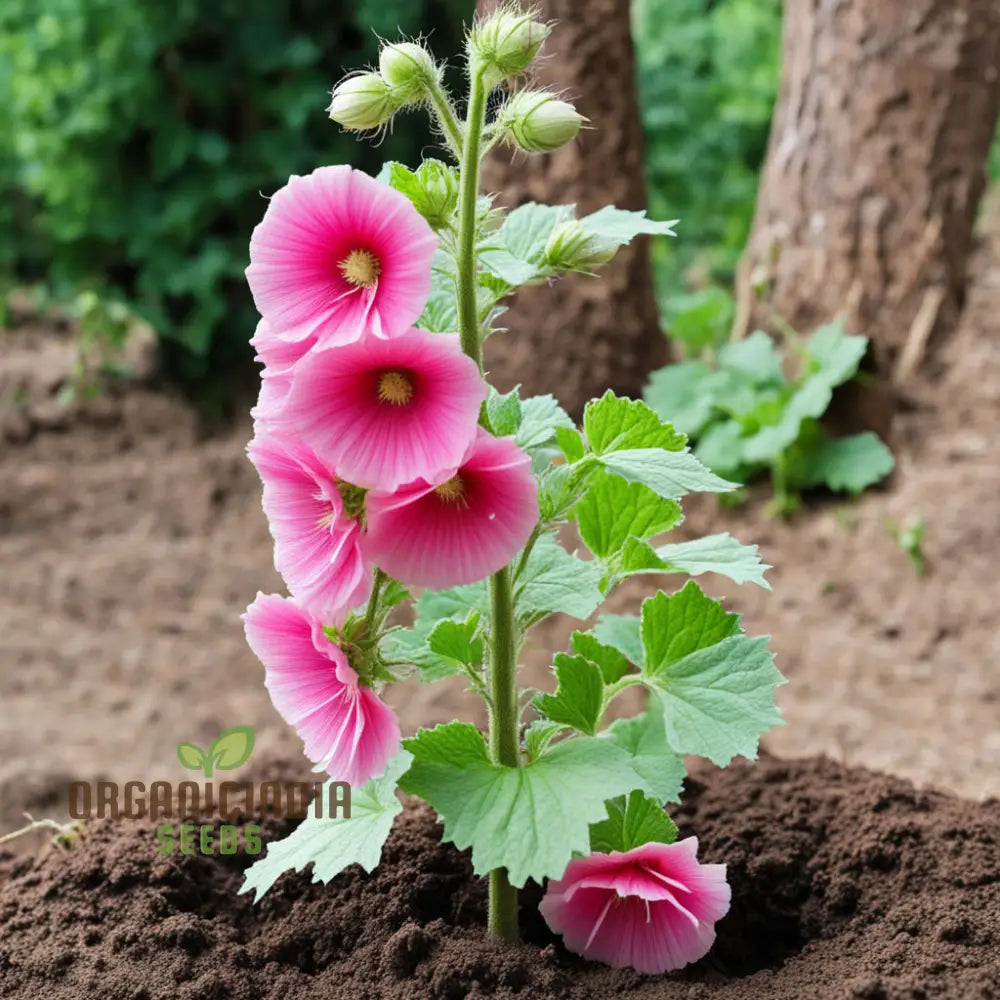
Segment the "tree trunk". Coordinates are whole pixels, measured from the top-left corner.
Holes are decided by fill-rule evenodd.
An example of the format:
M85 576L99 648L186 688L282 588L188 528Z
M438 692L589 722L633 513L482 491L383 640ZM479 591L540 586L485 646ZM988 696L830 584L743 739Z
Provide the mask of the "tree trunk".
M995 0L788 0L785 6L782 79L752 233L740 273L737 333L755 321L768 328L774 309L802 332L844 314L851 330L872 337L874 368L900 382L915 371L930 344L952 328L963 304L966 268L976 210L985 185L985 165L1000 103L1000 4ZM762 301L755 302L752 285L768 282Z
M539 17L558 21L537 65L538 83L567 93L592 125L574 142L549 155L531 156L499 149L484 164L485 189L501 193L501 201L510 207L531 200L556 204L576 203L583 214L609 204L633 210L645 207L642 136L634 78L634 66L629 17L629 0L543 0ZM641 391L650 370L666 362L666 340L658 320L646 239L642 238L620 251L612 263L600 269L600 276L568 275L551 287L527 288L518 293L501 321L511 332L487 341L485 354L495 383L504 390L521 382L524 395L552 392L578 417L586 400L610 387L620 394L635 395ZM493 9L496 0L479 0L480 11Z

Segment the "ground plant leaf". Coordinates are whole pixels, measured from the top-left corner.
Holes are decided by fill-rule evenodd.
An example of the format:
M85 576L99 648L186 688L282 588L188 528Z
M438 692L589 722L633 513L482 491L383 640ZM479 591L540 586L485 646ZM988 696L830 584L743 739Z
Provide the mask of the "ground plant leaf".
M677 839L678 830L661 805L638 790L634 790L627 797L621 796L607 803L608 818L591 826L590 833L591 851L606 853L613 851L625 852L651 842L670 844Z
M668 802L679 802L686 771L684 757L672 749L668 742L662 713L655 709L631 718L614 720L604 736L611 739L631 755L634 769L645 780L648 794L661 805Z
M610 740L580 736L555 742L533 763L517 768L502 767L491 762L482 735L469 723L454 722L421 732L403 744L415 759L400 783L403 790L422 797L436 809L444 825L444 838L460 849L471 848L474 871L480 876L495 868L506 868L512 885L523 886L529 877L540 883L543 878L560 876L573 855L589 852L589 826L607 817L606 801L641 784L628 755Z
M702 431L711 418L715 405L712 384L716 374L705 362L698 360L690 360L665 366L652 373L649 384L644 391L644 400L662 420L670 422L678 431L688 435L697 435Z
M394 817L402 811L402 804L396 793L397 782L411 764L412 756L403 749L390 760L384 775L370 780L362 788L352 791L350 817L317 818L311 812L288 838L268 844L265 856L248 868L240 893L254 892L257 903L285 871L300 870L313 863L312 882L328 882L351 864L359 864L369 873L379 864L383 845L391 829Z
M834 491L845 491L855 495L884 478L893 470L895 463L891 450L872 432L863 432L858 434L825 442L805 456L802 463L802 478L806 485L824 485Z

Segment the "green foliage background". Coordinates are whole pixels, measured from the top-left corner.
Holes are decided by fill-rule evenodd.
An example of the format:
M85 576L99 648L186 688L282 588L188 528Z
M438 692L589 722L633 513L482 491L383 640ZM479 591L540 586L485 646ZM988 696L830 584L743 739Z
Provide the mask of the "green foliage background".
M418 159L426 122L401 118L380 149L354 141L328 122L324 98L343 71L376 59L378 35L430 31L443 52L457 51L472 0L358 0L350 5L311 0L178 0L173 4L154 0L6 0L0 7L0 91L10 97L0 102L0 267L5 282L45 281L60 299L84 288L127 301L166 338L174 371L186 377L217 376L248 353L246 343L256 320L242 277L250 231L263 212L263 199L294 173L308 172L321 163L349 162L374 171L386 157Z

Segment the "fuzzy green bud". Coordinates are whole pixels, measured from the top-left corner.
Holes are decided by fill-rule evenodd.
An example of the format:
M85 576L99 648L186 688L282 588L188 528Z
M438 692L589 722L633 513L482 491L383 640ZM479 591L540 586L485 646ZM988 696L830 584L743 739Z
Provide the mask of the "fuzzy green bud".
M577 113L573 106L544 91L522 91L512 96L501 111L500 120L506 132L506 138L528 152L550 152L576 138L585 119Z
M411 42L400 42L384 46L381 50L379 58L379 66L381 77L391 89L393 97L401 104L415 102L424 98L429 87L435 85L439 78L439 70L432 56L422 45Z
M476 62L483 72L485 85L491 89L504 79L525 71L532 63L551 30L549 26L532 18L531 13L514 8L503 7L477 23L469 35L469 49Z
M607 263L615 256L617 245L610 245L597 234L587 231L578 220L570 220L555 227L548 240L545 250L544 259L550 266L567 270L580 270Z
M459 181L457 170L435 159L424 160L416 172L416 177L419 184L419 193L413 197L415 207L435 229L443 227L451 221L457 206Z
M386 81L378 73L364 73L344 79L334 90L328 111L330 118L346 129L354 131L366 131L378 128L387 122L398 109L398 103L394 100Z

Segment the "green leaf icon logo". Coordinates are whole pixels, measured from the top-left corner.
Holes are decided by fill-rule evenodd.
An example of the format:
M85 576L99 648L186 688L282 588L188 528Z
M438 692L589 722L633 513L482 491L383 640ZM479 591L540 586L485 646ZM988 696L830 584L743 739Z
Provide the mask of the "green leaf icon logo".
M209 753L211 760L215 767L222 770L231 770L239 767L249 759L254 746L254 730L252 726L236 726L226 730L213 742Z
M209 763L209 757L205 754L203 750L193 743L182 742L177 745L177 755L180 762L185 768L195 770L203 770Z

